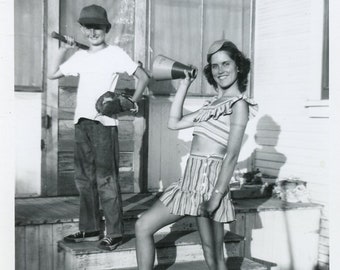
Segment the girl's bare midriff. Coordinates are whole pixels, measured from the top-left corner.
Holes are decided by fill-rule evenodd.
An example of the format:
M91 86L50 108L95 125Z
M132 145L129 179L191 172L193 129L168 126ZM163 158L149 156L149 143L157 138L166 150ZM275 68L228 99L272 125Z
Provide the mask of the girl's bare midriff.
M191 151L190 153L195 155L212 156L224 157L226 153L227 149L227 147L223 146L220 144L208 138L196 135L193 136Z

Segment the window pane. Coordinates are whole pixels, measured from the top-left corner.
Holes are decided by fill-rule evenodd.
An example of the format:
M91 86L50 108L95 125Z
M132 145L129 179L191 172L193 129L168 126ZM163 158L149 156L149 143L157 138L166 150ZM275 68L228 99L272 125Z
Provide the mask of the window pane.
M107 12L108 19L112 26L106 37L107 43L117 45L121 47L133 58L134 44L134 15L135 1L127 1L121 0L117 1L96 0L94 4L104 7ZM74 1L60 0L60 32L63 34L74 36L76 40L86 44L88 42L80 30L80 26L77 21L79 17L82 8L89 5L93 4L93 0Z
M25 89L28 91L33 91L37 89L42 90L43 50L43 1L37 0L23 1L25 0L15 0L15 41L14 45L15 53L15 81L16 89L21 90Z
M161 54L172 59L180 62L184 64L191 64L196 66L199 68L202 66L201 61L201 10L200 0L190 0L186 1L178 0L174 0L170 1L166 0L153 0L151 8L151 50L151 63L157 55ZM151 85L150 89L153 93L160 94L174 93L177 86L178 80L158 82ZM199 82L200 74L190 89L190 93L200 93Z
M151 29L150 33L151 57L151 65L157 55L162 54L184 64L191 64L197 66L199 70L197 78L189 90L189 94L200 95L212 95L216 92L207 84L202 72L203 68L206 63L206 53L211 43L216 40L224 38L231 40L250 57L251 10L251 0L231 0L227 1L223 0L190 0L186 1L176 0L171 1L165 0L151 0ZM150 88L153 93L158 94L167 94L175 92L179 80L171 80L153 83Z
M205 0L204 3L203 44L203 63L206 64L206 53L210 45L216 40L223 39L227 39L231 41L250 58L250 41L251 19L251 14L250 10L251 4L251 0L240 1L238 0L231 0L227 1L223 0L215 0L213 1ZM205 94L214 94L215 92L213 88L203 79L203 89L205 90Z
M324 40L323 47L323 59L322 88L321 99L329 99L329 1L325 0L324 15L324 32L323 36Z
M94 3L105 8L107 12L108 19L112 26L106 37L106 41L108 44L117 45L124 49L133 59L134 57L134 21L135 1L132 0L128 1L123 0L115 1L99 0ZM75 1L61 0L60 3L60 32L61 34L73 36L77 41L87 45L88 42L86 38L81 32L80 25L77 21L79 17L82 8L89 5L93 4L92 0ZM70 77L65 77L58 81L60 86L67 86L76 87L78 84L78 78ZM69 52L68 57L73 54L73 52Z

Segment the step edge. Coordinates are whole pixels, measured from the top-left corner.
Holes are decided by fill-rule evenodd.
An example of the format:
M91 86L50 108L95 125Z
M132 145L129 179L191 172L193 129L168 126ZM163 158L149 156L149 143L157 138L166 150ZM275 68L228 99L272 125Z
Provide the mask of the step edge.
M173 235L176 239L175 241L169 240L162 240L170 233L161 233L156 236L160 238L155 244L155 248L165 248L170 247L168 248L179 246L187 246L191 245L192 246L201 245L201 241L199 237L199 232L196 230L191 230L189 231L185 231L185 234L181 235L177 238L176 238L176 234L181 234L179 233L183 231L173 231ZM85 251L79 247L75 249L72 245L77 245L77 243L68 243L63 240L59 240L58 243L58 248L63 249L67 252L77 255L78 254L96 254L106 252L112 252L110 251L103 250L99 249L95 249L94 245L89 251ZM224 242L225 244L240 243L244 240L244 237L228 231L225 236ZM116 249L115 252L122 252L126 251L135 250L135 244L131 247L124 247L120 246L120 248ZM135 235L134 234L126 235L127 240L126 242L130 241L134 241ZM185 236L189 237L191 238L181 241L180 239ZM234 239L228 239L231 235ZM100 242L98 240L95 245L96 245Z

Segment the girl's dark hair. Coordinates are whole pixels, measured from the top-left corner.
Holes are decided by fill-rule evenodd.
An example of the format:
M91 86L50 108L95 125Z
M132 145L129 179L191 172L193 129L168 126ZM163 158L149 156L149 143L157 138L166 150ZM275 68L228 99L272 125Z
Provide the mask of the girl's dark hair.
M250 67L251 63L249 58L246 58L244 54L239 50L238 49L235 44L229 41L225 41L221 47L221 48L212 54L208 54L207 57L208 64L204 67L204 74L209 84L213 85L215 89L217 88L217 84L213 77L211 69L211 56L218 51L225 51L229 56L235 63L238 69L237 82L240 91L242 92L246 91L247 86L248 82L248 76L250 69Z

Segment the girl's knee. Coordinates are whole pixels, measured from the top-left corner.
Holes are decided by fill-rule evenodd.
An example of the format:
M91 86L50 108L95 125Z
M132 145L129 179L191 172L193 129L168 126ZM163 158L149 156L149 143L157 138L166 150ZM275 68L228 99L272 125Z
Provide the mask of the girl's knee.
M146 218L142 216L138 218L135 224L135 233L137 237L140 236L146 235L148 234L152 234L149 229L150 227Z

